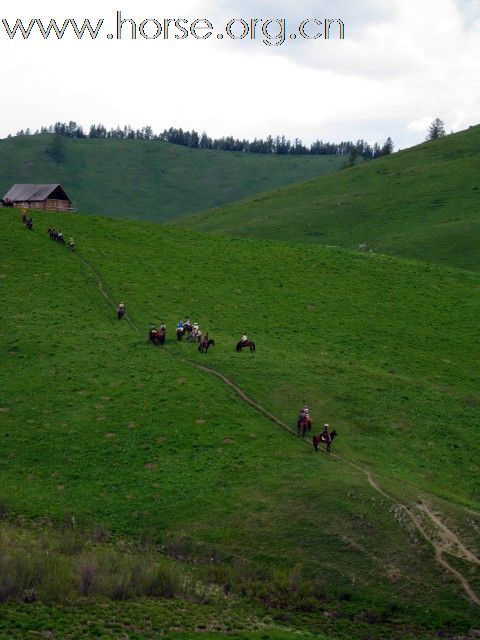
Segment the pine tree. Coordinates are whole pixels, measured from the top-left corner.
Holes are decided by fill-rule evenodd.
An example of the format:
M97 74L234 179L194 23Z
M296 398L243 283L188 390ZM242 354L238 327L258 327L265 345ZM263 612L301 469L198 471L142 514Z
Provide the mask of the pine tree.
M393 152L394 146L392 139L388 137L383 146L381 150L381 154L382 156L389 155Z
M437 117L431 124L428 131L427 140L433 140L442 137L446 135L444 122Z

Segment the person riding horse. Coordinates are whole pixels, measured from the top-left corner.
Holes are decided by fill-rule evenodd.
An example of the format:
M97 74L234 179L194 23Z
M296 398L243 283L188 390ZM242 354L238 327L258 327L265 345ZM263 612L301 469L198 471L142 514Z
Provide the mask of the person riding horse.
M68 245L70 250L73 251L75 250L75 245L73 237L72 236L69 238L69 242Z
M247 335L243 334L236 346L236 350L238 353L242 351L243 348L248 347L249 347L251 352L253 352L256 350L255 343L253 340L249 339Z
M210 346L215 346L215 342L213 339L209 339L208 335L208 331L203 338L199 342L198 351L202 353L207 353Z
M325 423L322 431L321 434L322 439L327 445L330 444L332 439L329 430L329 425Z
M329 453L331 448L331 444L336 436L338 435L336 430L334 428L331 432L329 425L325 424L321 433L313 436L312 443L316 452L319 446L322 442L326 444L327 453Z
M125 315L125 307L122 301L118 306L117 311L117 316L119 320L123 319L123 318Z
M188 337L187 336L187 341L192 342L200 342L202 337L202 333L199 327L198 323L194 323L192 327L192 329Z
M309 410L307 406L304 406L300 411L297 423L298 435L304 437L305 437L306 431L310 431L312 427L312 422L310 416Z

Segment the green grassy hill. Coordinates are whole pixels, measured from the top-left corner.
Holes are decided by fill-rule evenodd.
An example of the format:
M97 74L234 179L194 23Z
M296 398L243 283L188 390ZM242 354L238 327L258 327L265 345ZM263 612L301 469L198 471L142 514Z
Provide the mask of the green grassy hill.
M143 223L57 214L35 214L33 233L21 227L18 211L3 210L0 217L1 360L7 373L0 388L0 514L7 519L0 532L0 557L24 558L11 549L11 527L19 527L25 548L55 548L71 595L63 601L49 582L39 579L34 603L30 588L2 607L1 638L44 637L48 630L60 637L150 638L167 631L171 638L190 638L198 631L205 638L249 638L328 637L341 639L458 637L480 627L480 608L471 601L480 595L478 459L480 298L478 277L471 273L399 259L326 248L220 237ZM116 566L137 547L171 563L196 586L185 593L174 589L169 600L128 595L102 580L85 596L74 595L82 566ZM326 420L340 432L331 456L318 452L269 420L198 364L206 364L229 378L286 425L294 426L299 406L309 403L316 432ZM172 338L174 323L187 314L217 341L206 356ZM65 549L65 522L70 536L79 525L109 534L82 539L78 551ZM49 240L46 228L52 224L76 238L77 255ZM165 348L154 348L145 341L150 324L166 322L169 332ZM236 353L233 347L244 330L257 342L257 353ZM119 322L104 294L126 304L129 321ZM48 544L34 541L49 527ZM133 593L133 567L127 581ZM6 591L0 570L0 595ZM48 559L46 575L54 570Z
M259 196L185 219L180 223L195 229L245 236L333 245L356 249L363 245L377 252L407 257L479 271L480 255L478 249L480 238L480 125L462 132L406 150L376 161Z
M157 221L171 220L186 214L225 204L261 192L334 171L344 162L339 156L304 156L286 157L192 149L159 141L87 139L82 140L62 138L63 160L56 163L46 151L54 137L50 135L37 135L0 140L0 198L14 183L61 183L80 212Z

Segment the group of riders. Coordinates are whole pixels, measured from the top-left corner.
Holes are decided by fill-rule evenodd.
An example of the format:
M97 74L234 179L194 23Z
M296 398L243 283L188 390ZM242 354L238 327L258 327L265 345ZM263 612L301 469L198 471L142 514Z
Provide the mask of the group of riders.
M207 332L204 337L197 322L191 323L188 317L184 320L178 320L176 327L176 335L178 340L182 340L183 336L187 336L186 341L199 343L198 351L207 352L210 345L215 345L214 340L210 339ZM311 431L312 423L309 408L305 405L300 410L297 422L298 436L304 438L307 431ZM313 445L316 451L320 443L325 443L329 453L332 440L337 435L335 430L331 431L327 422L319 434L313 436ZM164 344L166 336L166 325L162 324L158 329L151 328L149 334L149 340L156 345ZM255 351L255 343L244 333L236 346L238 353L244 347L250 347L250 351ZM62 244L66 244L62 231L49 227L48 232L50 238ZM30 215L27 219L26 210L22 208L22 224L31 231L33 227L33 221ZM117 316L120 321L125 317L125 304L121 301L117 308ZM68 243L69 248L74 252L75 248L74 238L70 237Z
M335 430L330 431L330 427L329 424L325 423L321 432L317 435L313 435L313 445L316 451L318 451L318 445L322 443L326 444L327 452L330 452L331 443L337 434ZM312 427L312 422L308 406L304 405L300 410L297 422L298 437L304 438L307 431L311 431Z
M62 232L53 228L48 228L48 232L50 239L57 241L61 244L65 244L65 239ZM68 242L68 246L70 250L75 251L75 245L74 240L71 235Z
M202 332L199 326L195 321L192 325L188 317L184 320L178 320L176 327L176 335L178 340L182 340L183 336L185 335L187 336L186 340L189 342L200 342L202 339ZM205 337L208 339L208 332Z
M56 241L61 244L65 244L65 239L62 232L53 228L48 227L48 232L49 238ZM31 216L27 217L26 209L22 209L21 212L22 224L31 231L33 228L33 221ZM70 250L75 251L75 245L74 240L71 235L68 241L68 246Z

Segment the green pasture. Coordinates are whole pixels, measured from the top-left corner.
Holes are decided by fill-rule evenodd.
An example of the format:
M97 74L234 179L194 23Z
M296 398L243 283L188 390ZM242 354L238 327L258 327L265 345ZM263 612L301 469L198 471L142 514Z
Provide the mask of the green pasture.
M254 194L338 170L345 160L337 156L269 156L258 154L192 149L160 141L101 139L76 139L62 138L62 153L60 162L55 161L47 152L55 136L49 135L16 137L0 140L0 198L16 183L61 183L80 213L99 214L122 218L141 219L161 222L244 198Z
M313 244L333 245L417 259L428 262L479 271L480 209L480 125L460 132L340 172L251 197L241 202L226 205L182 220L181 224L199 230L265 239L290 240Z
M479 610L468 601L460 583L435 562L433 550L395 507L395 500L410 505L425 499L478 556L478 517L462 509L480 510L479 464L479 277L469 272L388 257L310 246L214 236L152 224L63 214L35 213L32 233L21 227L19 212L3 209L0 216L1 357L3 377L0 392L0 495L9 518L22 518L25 526L45 519L60 524L73 521L107 529L114 539L146 541L195 570L203 581L227 585L239 601L239 619L254 609L259 617L281 606L283 616L272 621L286 628L344 638L434 637L438 631L458 634L480 625ZM230 378L269 411L293 428L300 405L309 404L317 432L325 420L340 433L332 448L340 458L320 453L263 417L216 378L191 366L204 362ZM205 356L192 345L174 341L174 324L187 315L217 342ZM80 626L84 616L37 602L38 615L55 617L58 628L72 615ZM75 237L77 256L47 238L50 224ZM117 321L113 307L101 293L89 263L114 302L124 301L131 324ZM158 350L147 343L148 328L166 322L168 344ZM479 593L480 571L455 557L452 561ZM234 347L243 331L257 342L257 352L236 354ZM3 608L21 626L26 605L11 603ZM98 618L104 637L118 637L101 623L117 606L110 603ZM372 490L362 469L369 471L392 500ZM196 626L168 624L168 629L197 633ZM88 620L96 620L95 603L86 603ZM193 604L176 603L187 620ZM135 600L127 606L138 611L143 605ZM242 628L235 622L227 632Z

